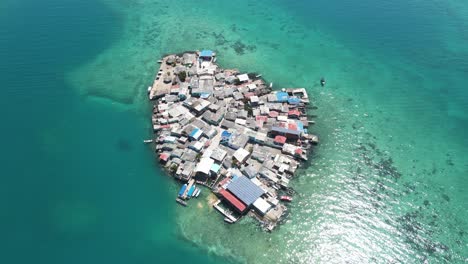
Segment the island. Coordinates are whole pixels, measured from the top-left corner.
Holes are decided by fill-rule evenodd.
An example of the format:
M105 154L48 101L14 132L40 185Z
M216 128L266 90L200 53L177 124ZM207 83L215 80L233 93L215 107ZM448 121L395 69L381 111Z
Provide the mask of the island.
M216 64L216 53L210 50L201 50L168 55L159 60L160 66L153 83L148 89L148 98L154 102L152 110L152 123L154 138L144 142L154 144L158 161L172 177L180 181L182 185L175 201L187 207L189 199L198 197L203 188L211 191L217 197L211 205L222 214L225 222L234 223L244 216L249 215L259 220L263 228L270 231L280 223L287 211L287 203L292 201L293 190L288 185L301 163L307 161L313 145L318 144L318 137L307 131L314 122L308 119L307 109L309 104L309 97L305 88L286 88L276 91L272 91L272 82L268 85L261 75L254 73L242 73L235 69L224 69Z

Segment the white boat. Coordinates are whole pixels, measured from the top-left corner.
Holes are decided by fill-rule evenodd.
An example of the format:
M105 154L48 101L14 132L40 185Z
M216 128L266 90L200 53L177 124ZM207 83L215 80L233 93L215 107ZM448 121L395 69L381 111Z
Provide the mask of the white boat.
M273 84L274 83L270 83L269 88L272 88Z
M149 94L152 88L150 85L147 89L147 91Z
M198 188L197 193L196 191L195 197L197 198L201 192L201 189Z
M156 62L161 63L163 62L163 60L159 60Z
M151 143L154 141L151 139L147 139L149 140L145 140L142 142L147 143Z

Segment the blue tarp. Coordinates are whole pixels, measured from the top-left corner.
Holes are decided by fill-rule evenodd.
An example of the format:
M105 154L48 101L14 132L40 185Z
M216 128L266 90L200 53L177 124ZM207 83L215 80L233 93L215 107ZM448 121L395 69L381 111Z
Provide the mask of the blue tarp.
M287 102L288 100L288 94L285 92L278 92L276 93L277 101L280 102Z
M200 54L200 57L211 57L213 55L213 51L209 50L202 50Z
M290 97L292 98L288 98L288 103L291 104L298 104L300 103L300 99L295 97Z
M199 130L200 129L196 128L190 133L190 137L194 137Z

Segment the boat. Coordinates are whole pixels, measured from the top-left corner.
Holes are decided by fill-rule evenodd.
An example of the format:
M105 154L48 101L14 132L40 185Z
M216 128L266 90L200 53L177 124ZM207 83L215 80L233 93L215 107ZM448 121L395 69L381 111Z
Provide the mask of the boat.
M273 84L272 81L269 86L269 88L272 88Z
M187 184L184 184L181 188L178 194L179 198L180 197L184 194L187 187Z
M199 188L195 188L194 193L193 191L192 197L196 197L196 195L199 191Z
M197 193L195 195L196 198L200 195L201 191L201 189L198 189Z
M224 221L230 224L233 224L234 222L234 221L227 217L226 218L225 216Z
M154 141L151 139L147 139L149 140L145 140L142 142L147 143L151 143Z
M281 195L280 200L290 202L292 201L292 197L288 196L282 196Z
M325 81L324 77L323 76L320 80L321 86L324 87L326 82Z
M260 74L255 76L257 77L255 78L259 78L263 76Z
M194 192L196 187L194 186L196 185L192 185L187 194L187 197L191 197L192 196Z
M183 200L179 198L176 198L176 202L184 206L187 206L187 203Z
M150 85L147 89L147 91L149 94L152 88Z
M159 60L156 62L161 63L163 62L163 60Z

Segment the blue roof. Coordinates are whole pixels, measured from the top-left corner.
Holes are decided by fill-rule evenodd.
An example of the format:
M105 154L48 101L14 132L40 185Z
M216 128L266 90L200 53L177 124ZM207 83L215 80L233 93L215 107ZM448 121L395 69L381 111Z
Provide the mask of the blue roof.
M304 127L302 122L300 121L296 121L297 126L299 131L304 131Z
M227 187L228 190L232 193L239 199L248 206L252 204L256 200L263 194L264 194L264 190L262 189L245 176L239 176L239 177L233 180Z
M221 135L223 138L227 138L226 139L231 137L231 133L227 132L229 131L224 130Z
M292 130L281 127L273 126L272 129L272 131L281 133L285 133L289 134L298 135L298 137L301 133L301 131L297 130Z
M200 129L196 128L193 130L192 131L189 136L192 137L194 137L199 130Z
M211 57L213 55L213 51L209 50L202 50L200 54L200 57Z
M300 99L295 97L292 97L288 98L288 103L291 104L298 104L300 103Z
M285 92L278 92L276 93L277 101L281 102L285 102L288 101L288 94Z
M212 171L216 173L218 172L221 166L219 164L213 163L213 164L210 169Z

